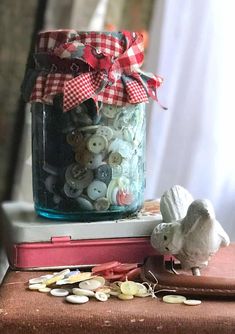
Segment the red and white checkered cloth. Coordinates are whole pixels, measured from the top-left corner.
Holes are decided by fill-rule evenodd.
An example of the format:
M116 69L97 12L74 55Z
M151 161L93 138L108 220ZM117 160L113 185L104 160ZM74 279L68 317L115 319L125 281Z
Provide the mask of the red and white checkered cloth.
M156 89L163 83L161 78L152 74L143 73L140 69L144 59L144 53L142 40L142 36L138 33L123 32L119 33L107 32L108 33L92 32L78 32L74 30L59 30L40 33L36 45L36 54L44 54L62 59L73 60L76 65L76 60L82 61L89 65L89 71L83 73L78 71L75 75L71 69L71 73L64 73L59 70L54 72L42 70L37 77L36 81L30 96L30 102L40 102L52 104L54 96L59 93L63 93L64 99L64 111L68 111L89 98L109 104L122 105L129 103L137 103L147 101L150 96L156 100Z

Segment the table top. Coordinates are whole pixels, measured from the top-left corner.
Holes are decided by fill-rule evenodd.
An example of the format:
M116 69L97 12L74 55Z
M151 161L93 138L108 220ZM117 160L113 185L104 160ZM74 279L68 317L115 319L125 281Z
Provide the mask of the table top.
M7 275L0 289L0 333L9 334L33 333L37 334L80 333L120 333L169 333L173 334L194 333L235 333L235 300L209 300L205 298L201 298L202 304L198 306L187 306L183 304L168 304L163 302L161 298L153 299L152 297L142 298L135 297L133 300L123 301L112 297L106 302L100 302L94 299L85 304L69 304L61 297L55 297L36 291L31 291L27 289L29 279L44 274L41 272L30 272L10 271Z

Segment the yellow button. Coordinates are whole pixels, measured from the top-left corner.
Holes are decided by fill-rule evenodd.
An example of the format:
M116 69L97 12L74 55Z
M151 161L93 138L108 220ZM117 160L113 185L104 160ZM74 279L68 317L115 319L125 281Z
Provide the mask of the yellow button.
M179 295L167 295L163 297L163 301L167 303L177 304L184 303L185 300L186 302L186 297Z
M138 287L136 283L132 281L126 281L122 283L121 283L120 287L122 294L129 295L135 295L138 291Z
M74 283L79 282L86 280L90 278L92 274L91 272L82 272L84 273L79 273L71 276L68 278L68 282L70 283Z

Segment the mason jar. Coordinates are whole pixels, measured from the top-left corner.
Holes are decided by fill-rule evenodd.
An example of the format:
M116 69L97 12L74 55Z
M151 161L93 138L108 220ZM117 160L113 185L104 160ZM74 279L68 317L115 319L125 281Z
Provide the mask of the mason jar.
M100 109L98 115L90 100L64 114L59 102L61 98L55 97L53 105L38 103L32 104L32 138L33 160L33 189L35 208L38 214L49 218L84 221L102 220L122 218L134 213L141 209L144 200L145 168L145 107L144 103L120 107L104 104Z
M156 98L155 91L161 82L160 78L138 70L143 62L142 38L140 34L127 32L78 32L74 30L61 30L39 33L34 58L34 65L27 69L22 91L26 100L31 102L32 120L32 162L34 203L37 214L51 219L81 221L115 220L136 214L142 207L144 199L145 177L145 147L146 133L145 104L150 96Z

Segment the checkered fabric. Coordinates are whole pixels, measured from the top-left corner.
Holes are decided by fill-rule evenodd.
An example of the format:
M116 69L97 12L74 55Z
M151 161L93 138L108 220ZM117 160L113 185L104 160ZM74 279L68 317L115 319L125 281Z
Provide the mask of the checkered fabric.
M162 83L161 78L152 74L142 72L140 68L144 60L142 37L139 33L123 32L107 32L103 33L97 32L78 32L74 30L59 30L39 33L36 48L35 59L53 59L70 60L74 62L71 67L71 71L66 70L66 72L61 68L50 62L50 68L45 68L45 60L42 67L38 62L35 67L39 73L34 84L30 97L30 102L41 102L51 104L56 94L63 93L64 101L64 111L68 111L89 98L109 104L119 105L120 106L129 103L137 103L147 101L150 96L157 101L156 90ZM84 73L79 66L82 60L90 69ZM74 67L77 71L73 71Z

